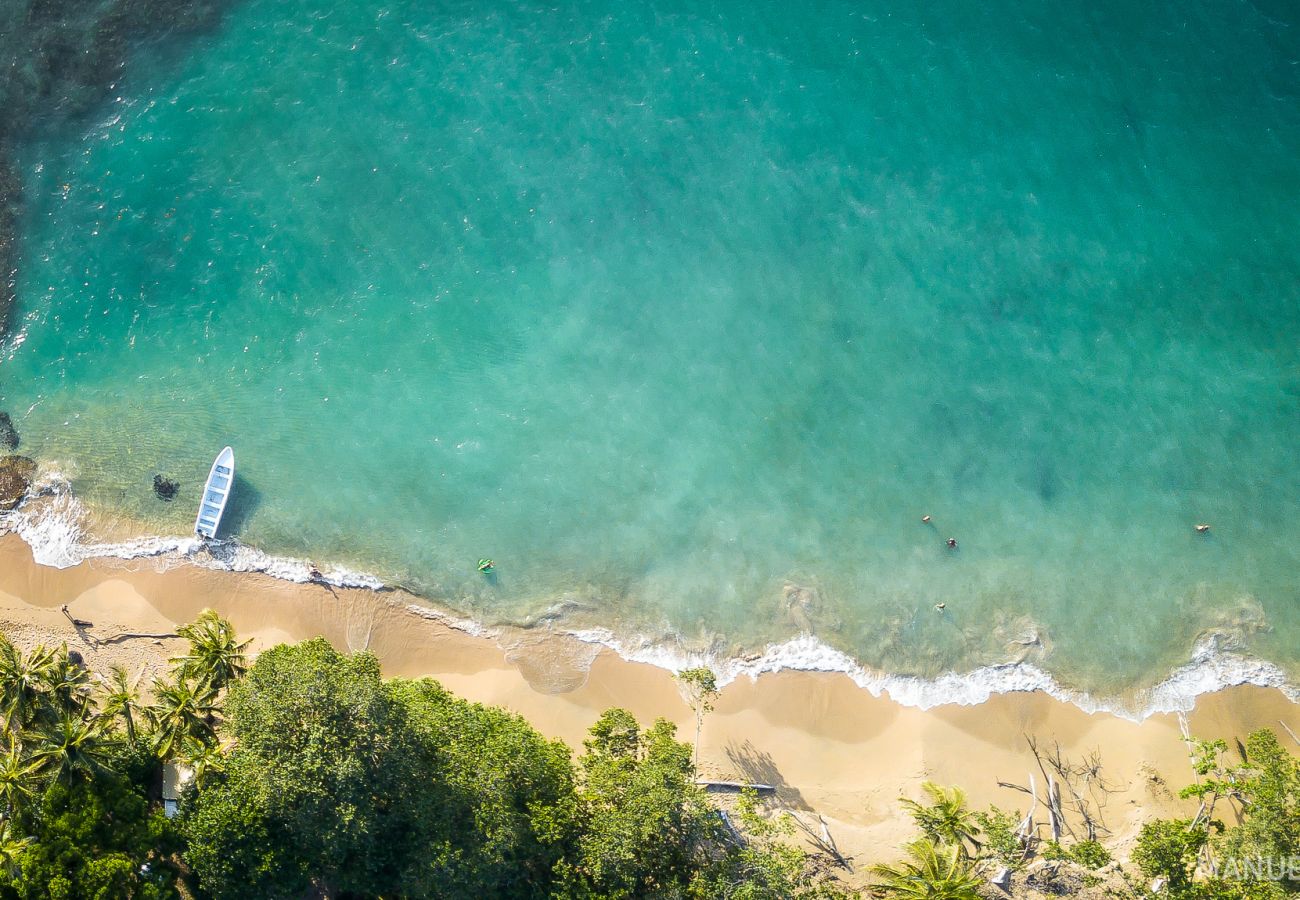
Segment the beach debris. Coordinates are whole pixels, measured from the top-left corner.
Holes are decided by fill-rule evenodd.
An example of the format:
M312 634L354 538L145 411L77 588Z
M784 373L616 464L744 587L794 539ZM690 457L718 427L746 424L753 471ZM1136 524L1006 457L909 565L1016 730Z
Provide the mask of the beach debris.
M25 497L35 476L38 467L35 461L27 457L14 455L0 458L0 511L11 510L17 507Z
M0 411L0 447L9 450L13 450L17 448L20 442L18 433L14 426L8 413Z
M494 569L494 563L492 559L488 558L479 558L477 565L477 570L482 573L486 574L490 572Z
M762 783L756 783L720 780L697 779L695 783L707 791L730 793L739 793L747 790L751 790L757 793L775 793L777 789L774 785Z
M824 856L834 865L844 869L850 873L854 871L852 863L853 857L846 857L839 849L822 814L816 814L820 827L819 831L796 814L790 813L791 819L820 855Z
M1194 526L1197 533L1204 534L1209 532L1211 528L1210 524L1201 523Z
M65 604L60 607L60 611L65 615L75 628L79 629L93 627L93 622L78 619L73 617L70 612L68 605Z
M958 545L955 538L949 537L946 542L946 546L950 549L956 550Z
M722 809L716 811L728 834L735 845L741 847L745 847L748 843L741 831L736 827L727 811Z
M1039 774L1046 780L1046 789L1042 792L1041 801L1047 811L1052 840L1059 842L1063 833L1073 840L1096 841L1099 835L1112 833L1104 821L1104 812L1110 797L1120 786L1103 777L1099 752L1092 751L1078 760L1071 760L1063 755L1059 741L1054 741L1050 750L1041 745L1036 737L1025 733L1024 738L1035 760ZM1032 827L1032 815L1040 800L1040 794L1031 770L1028 786L998 780L998 786L1030 794L1034 805L1022 826ZM1070 818L1077 820L1078 829L1071 823Z
M179 488L178 483L160 474L155 474L153 481L153 489L156 495L163 501L168 502L175 498Z
M83 620L73 617L67 604L64 604L59 608L72 625L78 636L89 642L92 646L98 648L100 641L97 637L89 633L89 629L93 627L93 622ZM69 653L69 659L71 659L71 653ZM80 660L80 654L77 659Z

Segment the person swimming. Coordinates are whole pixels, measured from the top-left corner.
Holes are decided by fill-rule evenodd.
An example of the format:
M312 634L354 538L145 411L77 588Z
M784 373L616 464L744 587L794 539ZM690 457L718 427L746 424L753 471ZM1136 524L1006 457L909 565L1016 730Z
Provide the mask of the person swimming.
M921 521L925 524L930 524L933 518L929 515L922 515Z
M488 558L480 558L477 565L477 570L485 574L491 572L494 567L494 561Z
M957 549L958 544L955 538L949 538L946 542L947 547L950 549Z
M1203 534L1209 532L1212 527L1208 524L1203 523L1195 525L1195 529L1197 533Z

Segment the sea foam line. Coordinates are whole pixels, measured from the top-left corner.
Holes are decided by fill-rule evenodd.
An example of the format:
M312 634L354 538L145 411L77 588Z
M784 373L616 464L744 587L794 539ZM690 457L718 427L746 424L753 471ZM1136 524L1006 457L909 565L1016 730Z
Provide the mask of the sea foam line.
M31 549L36 563L56 568L71 567L93 558L139 559L156 558L192 564L214 570L265 574L287 581L305 583L314 580L334 586L378 590L386 587L378 577L337 566L319 569L320 577L315 577L311 561L268 554L235 540L205 541L195 536L144 536L118 542L92 541L83 530L87 510L72 491L66 478L55 470L42 474L31 490L28 500L16 510L0 514L0 533L16 533Z
M1277 688L1293 702L1300 703L1300 690L1276 664L1223 648L1219 635L1207 635L1196 643L1190 660L1156 685L1137 692L1132 700L1100 697L1062 685L1050 673L1030 663L1012 662L982 666L965 673L950 672L933 678L875 672L809 633L770 645L760 654L739 658L720 658L647 639L623 639L606 629L568 630L577 639L605 645L624 658L678 672L694 666L707 666L717 673L719 687L744 676L755 680L759 675L787 670L843 674L876 697L886 695L896 703L925 710L944 705L977 706L997 694L1040 691L1089 713L1108 713L1137 723L1155 714L1191 712L1198 696L1241 684Z
M1211 633L1197 642L1189 660L1160 682L1126 700L1099 697L1064 686L1046 671L1026 661L987 665L965 673L948 673L932 678L875 672L809 633L768 645L762 653L738 658L685 650L680 643L640 636L623 637L608 629L557 629L561 634L608 648L627 660L649 664L674 672L705 664L717 673L720 687L738 679L786 670L841 673L874 696L886 695L895 702L924 710L943 705L978 705L1001 693L1040 691L1090 713L1107 713L1136 722L1157 714L1190 712L1198 696L1241 684L1276 688L1300 704L1300 691L1278 665L1224 648L1221 636ZM36 563L62 569L93 558L141 559L153 557L223 571L260 573L299 584L315 578L310 561L268 554L234 540L205 543L197 537L145 537L119 542L87 541L81 524L87 512L59 472L49 472L34 486L32 499L13 512L0 513L0 533L14 532L30 546ZM495 637L501 632L483 623L428 607L409 604L411 612L477 637ZM385 590L384 581L370 574L330 565L315 580L339 587Z

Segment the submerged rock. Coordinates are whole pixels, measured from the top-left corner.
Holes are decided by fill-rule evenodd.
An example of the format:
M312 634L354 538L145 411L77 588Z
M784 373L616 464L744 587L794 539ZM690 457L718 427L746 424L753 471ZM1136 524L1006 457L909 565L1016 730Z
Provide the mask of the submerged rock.
M9 414L0 411L0 447L8 450L12 450L17 448L19 444L19 436L17 431L13 425Z
M37 465L31 458L16 456L0 457L0 510L12 510L23 500L36 473Z
M156 495L164 501L171 501L177 494L179 487L178 483L167 478L160 474L155 474L153 481L153 489Z

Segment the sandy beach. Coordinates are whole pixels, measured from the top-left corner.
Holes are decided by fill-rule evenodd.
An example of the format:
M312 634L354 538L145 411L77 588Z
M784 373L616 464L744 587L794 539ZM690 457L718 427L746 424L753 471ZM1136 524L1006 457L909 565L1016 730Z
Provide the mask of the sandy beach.
M379 592L290 583L263 575L220 572L167 560L94 560L63 570L34 564L28 546L15 535L0 536L0 630L22 646L67 642L98 672L118 663L149 678L184 647L174 629L209 606L227 617L256 650L322 635L341 650L371 649L390 676L432 676L464 697L513 709L544 733L579 749L587 728L608 706L625 706L644 721L661 716L676 722L689 741L694 720L669 671L625 660L607 649L543 631L508 631L489 637L471 635L420 609L418 599L398 591ZM912 835L898 796L917 796L923 779L963 786L974 804L1023 810L1025 795L998 786L998 781L1025 782L1034 763L1025 736L1058 743L1070 758L1097 751L1110 792L1103 812L1111 846L1122 848L1144 819L1178 812L1177 790L1192 779L1178 715L1160 713L1138 724L1106 713L1091 714L1041 693L1003 693L978 706L947 705L924 711L872 695L841 674L781 672L727 684L703 728L700 763L706 777L773 784L780 803L812 823L821 815L842 851L862 864L879 859ZM1300 732L1300 708L1277 690L1244 686L1202 696L1185 724L1198 737L1232 739L1262 726L1273 726L1288 743L1279 721Z

